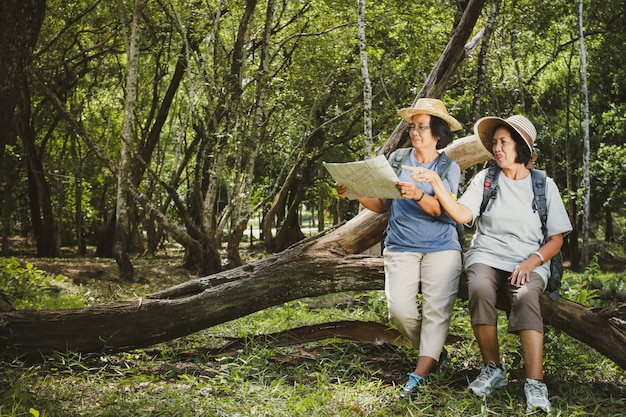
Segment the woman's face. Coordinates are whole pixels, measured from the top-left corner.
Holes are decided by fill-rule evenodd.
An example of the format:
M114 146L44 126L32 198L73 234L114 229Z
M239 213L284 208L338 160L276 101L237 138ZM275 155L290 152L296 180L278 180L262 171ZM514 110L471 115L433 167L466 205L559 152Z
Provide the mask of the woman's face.
M505 128L499 128L494 131L492 144L492 148L497 164L501 168L505 168L513 166L516 162L517 155L516 148L516 142L511 136L510 132Z
M436 149L437 139L432 135L432 131L430 125L430 115L422 114L417 114L412 117L412 123L410 126L409 134L414 148L421 150Z

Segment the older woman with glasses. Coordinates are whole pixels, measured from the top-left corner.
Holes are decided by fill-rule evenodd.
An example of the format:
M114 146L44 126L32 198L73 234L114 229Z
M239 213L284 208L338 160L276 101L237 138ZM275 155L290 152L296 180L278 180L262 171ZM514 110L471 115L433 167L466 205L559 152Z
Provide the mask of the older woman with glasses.
M414 106L399 110L399 114L410 125L409 134L412 146L402 164L403 169L398 175L400 181L395 185L403 197L398 199L360 198L359 202L366 208L379 213L391 210L388 224L384 250L385 288L390 320L419 352L418 360L401 392L402 397L414 398L420 387L428 381L428 375L447 358L447 351L443 348L447 335L461 271L461 249L455 222L444 212L429 183L412 181L409 167L435 171L441 163L449 165L443 183L447 192L456 195L460 176L460 167L448 159L445 153L438 151L452 142L452 132L461 129L459 122L449 115L443 101L425 98L417 101ZM349 190L341 184L335 184L338 194L343 198ZM392 165L396 154L391 154L389 160Z

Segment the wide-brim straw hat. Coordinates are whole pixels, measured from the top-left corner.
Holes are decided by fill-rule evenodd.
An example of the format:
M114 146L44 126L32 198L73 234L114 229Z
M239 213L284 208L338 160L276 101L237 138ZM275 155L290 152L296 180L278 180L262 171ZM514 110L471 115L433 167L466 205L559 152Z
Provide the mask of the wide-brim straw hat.
M532 155L533 152L533 148L536 137L536 129L532 122L522 115L513 115L506 119L492 116L484 117L478 120L474 125L474 132L480 139L486 150L493 154L493 135L494 131L498 126L507 125L514 129L524 140Z
M425 114L438 117L444 120L449 126L452 132L453 131L461 130L462 126L456 119L449 115L445 105L441 100L429 98L421 98L411 107L399 109L398 113L407 123L412 123L412 117L417 114Z

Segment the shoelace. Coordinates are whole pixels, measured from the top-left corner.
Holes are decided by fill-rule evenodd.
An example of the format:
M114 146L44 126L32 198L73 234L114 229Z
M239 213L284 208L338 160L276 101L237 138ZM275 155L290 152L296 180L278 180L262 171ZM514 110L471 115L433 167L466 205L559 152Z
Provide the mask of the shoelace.
M491 377L494 373L496 369L495 367L492 367L488 365L484 367L483 368L479 376L479 379L483 380L488 379L492 378Z
M543 387L540 383L536 383L532 382L534 383L529 383L528 386L531 398L535 399L539 398L543 401L545 396L544 393Z
M405 386L405 390L410 391L411 391L415 388L420 385L422 385L422 381L426 382L425 381L424 379L411 373L408 373L409 379L406 385Z

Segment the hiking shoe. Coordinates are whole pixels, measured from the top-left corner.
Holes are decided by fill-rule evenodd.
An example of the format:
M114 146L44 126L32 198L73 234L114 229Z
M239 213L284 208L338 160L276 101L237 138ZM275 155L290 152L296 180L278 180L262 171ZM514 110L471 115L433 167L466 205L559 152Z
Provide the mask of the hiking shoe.
M442 347L442 349L439 358L437 362L432 368L430 372L431 373L436 373L441 371L443 365L447 362L449 358L449 354L445 347Z
M411 398L411 399L415 397L420 386L426 385L427 381L420 376L411 372L407 374L408 376L408 380L404 387L402 388L400 396L403 398Z
M470 383L468 388L476 395L480 397L483 397L491 393L493 389L507 386L508 382L505 368L501 366L497 366L492 360L488 364L481 369L480 373L476 379Z
M531 413L537 409L540 409L547 413L550 413L551 404L548 398L548 390L546 385L543 381L527 378L524 386L524 390L526 397L527 403L526 414Z

